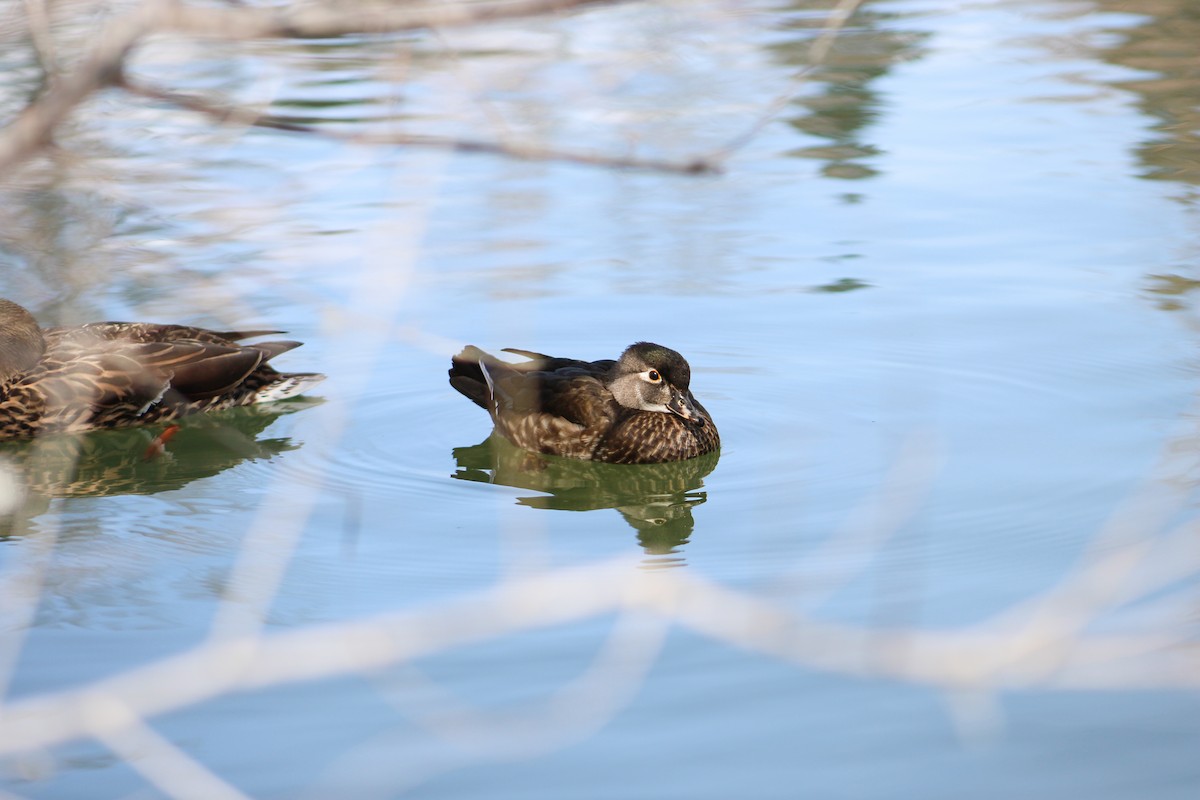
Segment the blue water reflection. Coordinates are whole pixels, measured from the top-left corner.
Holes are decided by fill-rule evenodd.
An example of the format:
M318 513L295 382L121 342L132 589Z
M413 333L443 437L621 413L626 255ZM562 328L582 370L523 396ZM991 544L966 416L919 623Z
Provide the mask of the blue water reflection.
M22 634L10 693L25 698L132 670L205 642L217 617L251 602L233 591L236 573L280 576L264 622L273 636L388 613L441 611L530 576L625 558L630 572L668 582L693 577L826 626L979 635L1034 629L982 668L962 653L927 664L912 650L869 639L854 670L797 645L795 662L637 608L637 591L624 607L439 650L361 674L227 693L152 717L154 730L251 796L749 797L1192 796L1198 779L1195 675L1171 666L1194 646L1196 443L1195 184L1193 18L1185 0L1137 8L1116 1L961 4L880 0L863 4L822 66L717 176L678 176L340 141L227 125L111 91L94 98L61 136L64 154L0 185L0 285L47 323L130 318L281 329L305 343L303 363L328 374L319 403L246 432L252 450L226 457L182 440L162 484L133 469L144 494L97 473L103 491L44 491L0 549L8 578L39 589L32 606L9 592L5 630ZM130 74L187 91L211 91L340 133L405 131L529 141L554 147L687 158L729 143L784 91L810 52L831 2L594 7L555 19L383 39L219 48L166 39L140 50ZM449 355L473 340L599 359L638 339L667 342L689 356L695 391L722 426L721 461L642 471L539 460L488 439L488 421L444 383ZM132 762L89 740L13 762L3 788L29 796L125 795L147 789ZM1142 648L1127 658L1085 662L1091 638ZM765 614L744 618L744 636L786 637ZM28 78L33 62L26 41L0 61ZM1056 606L1038 605L1062 580L1090 575ZM36 82L0 89L0 109L14 109ZM536 611L584 603L587 597L534 597ZM246 554L247 542L276 534L290 545ZM1079 565L1106 555L1131 558L1092 574ZM930 666L923 679L895 677L898 666Z

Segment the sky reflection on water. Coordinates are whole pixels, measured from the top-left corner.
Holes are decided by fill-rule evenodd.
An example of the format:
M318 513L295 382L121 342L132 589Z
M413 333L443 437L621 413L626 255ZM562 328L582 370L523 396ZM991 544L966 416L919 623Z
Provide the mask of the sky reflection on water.
M1193 564L1169 529L1194 521L1196 452L1194 21L1185 0L1155 0L1130 13L1129 3L867 3L782 116L737 153L724 175L702 178L346 144L256 129L219 128L191 113L106 92L79 113L63 143L74 155L0 182L0 280L44 321L155 319L227 327L280 326L307 343L288 362L328 373L321 402L254 434L272 449L152 493L56 497L3 546L6 568L40 563L37 537L54 532L55 547L12 691L19 696L72 686L168 655L200 642L225 596L242 545L272 521L261 512L282 495L310 508L267 616L270 631L424 607L544 570L628 556L633 566L670 566L811 615L818 621L931 630L974 625L1033 599L1073 572L1082 553L1124 506L1156 528L1133 527L1104 553L1144 538L1179 547L1138 572ZM340 679L226 696L162 716L161 732L255 797L319 793L502 797L1192 797L1198 728L1195 683L1187 691L1149 691L1143 680L1079 694L1047 687L960 693L826 669L817 655L798 667L674 627L628 694L578 730L554 715L623 619L617 613L454 648L367 679ZM156 42L137 58L134 74L185 90L215 91L340 130L391 128L531 140L556 146L686 157L713 149L744 130L803 64L829 2L680 8L639 4L444 36L210 49ZM542 465L478 444L489 434L483 416L445 383L449 355L466 343L611 358L635 339L678 348L694 367L693 389L721 426L721 461L638 497L583 465ZM11 792L38 797L127 794L146 786L127 763L92 743L53 749L43 778L2 783ZM1087 633L1157 634L1193 648L1195 574L1183 571L1169 592L1103 612ZM997 684L1021 672L1020 652Z

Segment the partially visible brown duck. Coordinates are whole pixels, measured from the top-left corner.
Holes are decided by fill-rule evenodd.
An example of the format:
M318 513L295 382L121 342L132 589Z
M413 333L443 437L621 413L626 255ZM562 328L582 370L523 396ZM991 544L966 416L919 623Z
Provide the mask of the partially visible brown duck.
M301 344L294 341L273 341L244 346L238 340L281 333L267 330L220 332L187 326L146 323L108 322L42 329L26 308L0 298L0 439L25 438L49 432L75 432L163 421L195 413L297 396L325 376L313 373L279 373L267 364L270 359Z
M532 360L516 364L501 361L471 345L453 358L449 381L454 388L490 413L499 434L525 450L580 459L625 464L681 461L718 450L721 441L711 417L690 391L690 366L678 352L654 343L638 342L626 349L618 360L581 361L514 349L504 349Z

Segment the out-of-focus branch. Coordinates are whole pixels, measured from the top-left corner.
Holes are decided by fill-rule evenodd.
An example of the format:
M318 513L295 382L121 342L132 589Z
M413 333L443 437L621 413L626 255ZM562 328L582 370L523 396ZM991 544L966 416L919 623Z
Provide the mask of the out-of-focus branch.
M103 721L97 737L136 771L161 790L168 797L184 800L248 800L248 797L159 734L117 701L105 697L85 712ZM124 718L125 724L118 727L108 726L108 720L112 718Z
M112 84L121 71L125 58L137 42L152 29L158 17L160 5L151 4L128 14L109 26L98 36L92 53L79 64L69 76L51 78L40 96L0 132L0 172L10 169L51 141L55 129L70 113L93 93Z
M231 41L330 38L354 34L379 34L466 26L556 13L593 5L611 5L629 0L514 0L510 2L444 3L414 6L367 5L345 6L302 5L267 8L188 6L178 0L148 0L147 4L112 21L97 37L92 51L67 76L50 76L45 92L0 132L0 172L14 167L52 141L55 129L93 93L109 87L123 88L222 120L360 143L428 147L478 153L487 153L525 160L556 161L596 166L693 174L718 173L726 160L752 140L790 103L813 69L826 60L835 39L864 0L840 0L813 46L810 64L795 76L787 88L737 137L708 155L678 160L601 155L527 144L402 133L346 135L335 134L256 112L152 87L129 85L124 79L124 67L131 52L146 39L157 34L171 34ZM46 34L37 49L43 60L51 48ZM32 28L45 34L44 20L38 15Z
M514 0L510 2L463 3L438 3L418 5L306 6L290 6L271 8L232 8L194 7L167 0L159 30L199 36L212 36L228 41L277 38L296 39L330 38L353 34L387 33L482 24L496 21L547 15L590 5L611 5L628 0Z
M119 85L134 94L206 115L221 123L260 127L305 134L353 144L415 146L457 151L467 153L488 153L521 160L554 161L585 165L689 174L719 173L720 166L703 158L681 161L588 153L521 143L403 133L399 132L354 134L332 131L300 123L245 107L218 103L199 96L173 92L122 78Z
M625 0L517 0L505 2L434 4L418 6L290 6L262 9L255 8L191 7L174 0L151 0L147 4L110 22L98 35L92 51L66 76L52 76L44 92L0 132L0 172L12 168L52 140L55 128L92 94L105 88L121 85L125 62L136 46L153 34L166 33L219 38L224 40L329 38L352 34L387 33L477 24L549 14L591 5L614 4ZM514 148L462 141L460 149L515 154ZM452 146L445 141L418 137L407 144L424 144L442 147ZM536 148L527 148L523 158L546 157ZM575 159L583 163L601 163L583 157Z
M24 0L24 6L28 22L29 34L33 44L36 57L44 72L49 73L55 69L55 50L50 32L49 16L46 4L48 0Z
M721 147L708 155L708 161L718 164L722 163L753 140L788 107L811 76L815 68L823 64L828 57L834 43L864 0L840 0L832 10L826 24L810 50L808 63L792 77L785 88L751 124L748 128Z
M958 630L875 629L826 622L696 576L640 571L623 560L556 572L506 584L433 607L255 637L210 641L194 649L78 688L8 702L0 713L0 754L46 747L84 736L103 738L128 726L130 715L142 720L230 693L349 674L364 674L465 645L631 609L656 615L714 640L811 668L851 675L885 677L952 689L979 687L994 690L1042 686L1066 689L1200 688L1199 647L1182 634L1094 634L1042 644L1036 653L1025 646L1040 630L977 625ZM1027 653L1027 658L1014 661L1013 652ZM122 709L106 717L103 709Z

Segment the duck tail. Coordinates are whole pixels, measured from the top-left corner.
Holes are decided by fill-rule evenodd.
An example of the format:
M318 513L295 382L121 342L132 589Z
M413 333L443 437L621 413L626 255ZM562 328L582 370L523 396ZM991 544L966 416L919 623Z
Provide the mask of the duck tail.
M452 366L448 372L450 385L480 407L490 411L492 403L490 380L484 371L483 364L487 364L489 368L501 363L491 355L474 346L467 346L457 355L452 357Z

